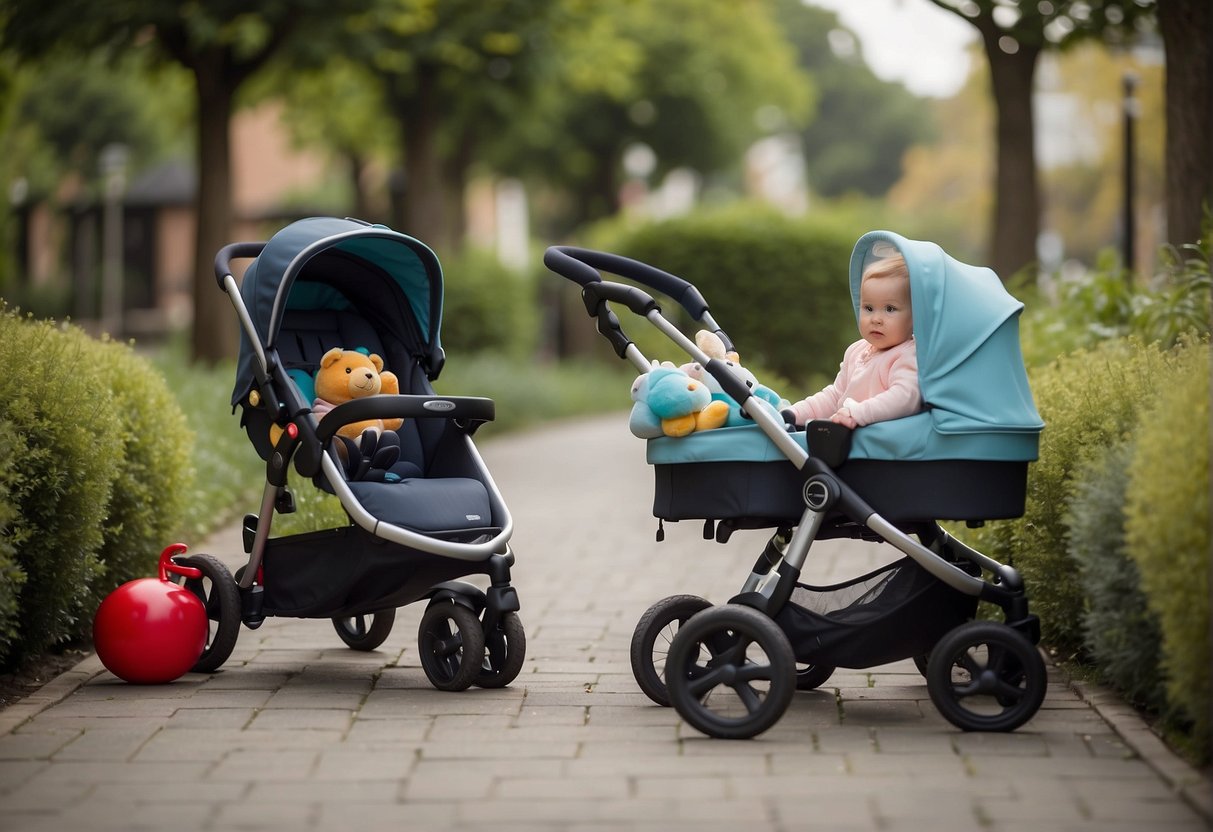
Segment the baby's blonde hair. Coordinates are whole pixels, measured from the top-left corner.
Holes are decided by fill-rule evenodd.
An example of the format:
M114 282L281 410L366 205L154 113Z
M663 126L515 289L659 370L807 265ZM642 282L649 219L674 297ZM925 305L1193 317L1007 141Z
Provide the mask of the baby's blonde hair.
M900 277L908 279L908 268L903 255L897 254L874 261L863 272L861 283L871 278L884 277Z

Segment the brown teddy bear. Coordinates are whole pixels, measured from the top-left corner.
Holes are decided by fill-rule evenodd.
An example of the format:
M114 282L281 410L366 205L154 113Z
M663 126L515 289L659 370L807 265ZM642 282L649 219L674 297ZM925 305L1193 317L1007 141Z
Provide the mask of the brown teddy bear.
M324 354L315 376L316 399L313 403L313 413L321 418L329 411L338 405L354 399L380 394L399 394L399 381L393 372L383 370L383 360L378 354L333 348ZM380 433L400 428L404 420L398 419L375 419L351 423L341 427L337 433L357 441L368 428Z

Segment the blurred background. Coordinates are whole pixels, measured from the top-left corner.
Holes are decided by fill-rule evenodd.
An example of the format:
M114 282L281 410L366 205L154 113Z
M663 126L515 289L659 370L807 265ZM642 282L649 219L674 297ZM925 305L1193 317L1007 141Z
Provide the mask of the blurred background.
M1157 18L1202 2L1011 2L975 0L341 0L85 3L8 0L0 14L0 295L12 306L142 342L186 336L191 359L214 363L236 352L235 316L213 282L213 253L228 241L264 239L293 219L314 215L355 216L409 233L436 249L448 275L447 349L512 349L547 358L599 347L580 338L539 260L546 244L581 243L639 256L698 283L699 267L669 249L686 222L705 221L717 240L749 224L795 237L807 228L841 242L809 242L804 257L824 250L823 279L779 286L804 300L803 314L841 315L849 338L845 274L848 245L874 227L937 242L954 255L1037 287L1081 280L1097 264L1146 283L1157 271L1160 245L1195 242L1208 185L1208 122L1168 121L1168 98L1186 94L1166 72L1168 55L1202 33ZM730 309L779 301L742 295L762 274L736 274L708 296L727 330ZM1171 174L1167 141L1186 143L1197 161ZM1168 203L1168 176L1197 186L1196 196ZM777 350L757 341L765 365L778 365Z

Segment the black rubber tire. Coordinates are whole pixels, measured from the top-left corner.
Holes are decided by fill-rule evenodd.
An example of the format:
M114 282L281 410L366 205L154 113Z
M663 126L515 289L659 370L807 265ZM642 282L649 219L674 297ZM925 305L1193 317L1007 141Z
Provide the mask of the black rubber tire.
M473 611L462 605L449 600L442 600L431 604L424 613L419 626L418 641L421 664L428 679L437 689L447 691L462 691L471 686L482 669L485 655L485 638L481 623Z
M698 596L684 594L667 597L650 606L638 621L631 640L630 657L633 674L640 688L653 702L664 707L670 707L670 701L664 678L664 670L670 645L679 630L692 616L712 606L710 602Z
M516 612L508 612L501 615L498 625L492 631L485 633L485 657L480 671L476 676L472 684L482 688L502 688L510 684L521 672L525 660L526 650L526 641L525 632L520 618Z
M227 566L215 557L207 554L173 557L174 563L202 570L202 579L188 578L170 573L174 581L190 591L201 600L205 608L209 622L206 646L190 672L207 673L215 671L227 661L235 646L239 633L242 616L242 605L239 589Z
M1037 712L1047 693L1047 673L1043 659L1035 646L1019 632L1000 622L978 621L963 624L946 634L932 650L927 675L928 692L937 709L952 724L964 731L1010 732L1023 725Z
M335 630L343 642L352 649L360 651L372 651L378 648L390 635L396 616L396 609L391 608L357 616L335 617L331 619Z
M728 603L697 614L680 629L671 646L667 667L666 680L672 705L689 725L710 736L725 739L744 739L754 737L772 727L783 715L795 694L796 670L794 653L786 635L770 618L748 607ZM756 646L766 659L755 661L750 654ZM754 688L754 682L767 682L766 691ZM713 697L719 688L727 689L728 695Z
M819 689L832 675L836 668L831 666L809 664L798 668L796 674L796 689L803 691Z

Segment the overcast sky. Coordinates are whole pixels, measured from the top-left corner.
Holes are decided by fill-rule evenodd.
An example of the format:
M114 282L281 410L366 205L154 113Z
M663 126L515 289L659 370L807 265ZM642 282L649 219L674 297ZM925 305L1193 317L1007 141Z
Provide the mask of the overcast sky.
M970 61L967 49L977 38L975 29L959 17L936 6L929 0L806 0L809 4L837 11L840 21L859 36L865 60L879 78L901 82L914 94L948 98L959 90L968 74Z

